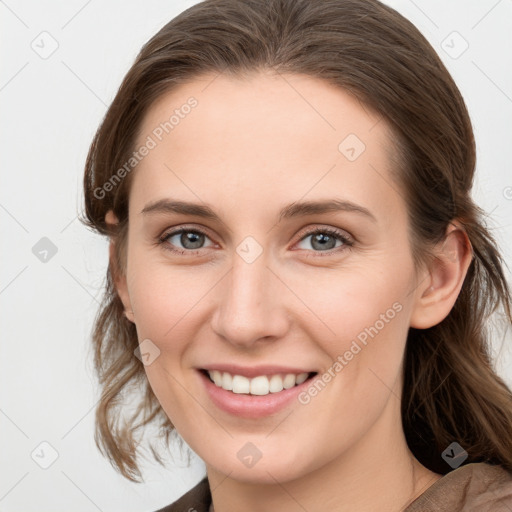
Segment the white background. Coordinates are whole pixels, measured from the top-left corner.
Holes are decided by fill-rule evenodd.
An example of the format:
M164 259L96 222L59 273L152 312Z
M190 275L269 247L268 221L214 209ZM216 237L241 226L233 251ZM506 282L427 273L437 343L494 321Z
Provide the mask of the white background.
M0 367L0 512L119 511L150 512L173 501L203 477L204 465L195 455L190 468L182 458L166 470L155 464L145 464L145 484L134 484L117 474L96 448L93 439L94 407L99 395L92 369L89 336L107 265L107 241L88 231L77 221L82 199L82 173L88 146L122 79L143 43L178 13L196 2L96 0L45 1L0 1L1 46L0 100L2 105L0 214L2 247L0 271L1 342ZM512 259L512 188L512 104L512 0L388 0L389 4L404 14L425 34L452 73L467 103L475 129L478 151L477 177L474 198L489 213L488 220L509 266ZM510 336L494 345L499 373L512 385ZM31 251L42 237L49 237L58 252L44 264ZM41 442L48 442L59 455L49 469L41 469L30 456L32 452L52 454ZM56 51L44 60L31 46L44 45L47 50L58 43ZM453 57L463 49L464 39L470 47L457 58Z

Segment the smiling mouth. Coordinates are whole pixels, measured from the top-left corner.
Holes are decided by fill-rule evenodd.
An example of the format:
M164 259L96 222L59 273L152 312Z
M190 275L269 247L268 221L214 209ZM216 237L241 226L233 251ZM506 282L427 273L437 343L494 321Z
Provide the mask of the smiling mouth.
M311 379L319 373L314 372L295 374L289 373L287 374L281 373L269 375L263 375L252 378L248 378L244 376L216 370L210 370L202 369L199 371L218 387L236 394L258 395L260 396L275 393L298 386Z

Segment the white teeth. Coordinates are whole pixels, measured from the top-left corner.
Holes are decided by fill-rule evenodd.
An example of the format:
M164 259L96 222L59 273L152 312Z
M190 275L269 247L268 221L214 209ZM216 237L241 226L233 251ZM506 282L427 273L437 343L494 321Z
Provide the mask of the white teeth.
M307 380L308 374L309 373L302 373L298 375L297 374L296 380L296 384L298 385L302 383L306 380Z
M214 381L215 385L229 391L239 394L266 395L270 393L276 393L303 383L308 377L309 373L291 374L276 374L269 377L263 375L250 379L244 376L238 375L232 375L227 372L221 372L217 370L208 371L210 378Z
M235 393L249 393L250 391L250 380L247 378L243 376L238 375L234 375L232 381L232 391Z
M222 382L222 375L218 370L214 370L210 376L213 380L214 382L217 386L221 386Z
M222 380L221 387L226 390L232 390L233 388L233 378L230 373L224 372L222 378Z
M283 381L283 385L284 389L288 389L294 386L295 384L295 375L293 374L287 374L284 379Z
M250 394L257 395L265 395L269 393L269 382L267 376L260 376L253 378L250 382Z
M278 392L283 390L283 379L278 375L274 375L270 378L269 387L269 391L273 393Z

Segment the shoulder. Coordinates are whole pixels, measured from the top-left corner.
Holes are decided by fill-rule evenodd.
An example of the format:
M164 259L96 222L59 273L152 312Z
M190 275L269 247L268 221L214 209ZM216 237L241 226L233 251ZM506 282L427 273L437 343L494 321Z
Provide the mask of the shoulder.
M199 483L182 496L176 501L169 505L155 512L207 512L211 503L211 494L207 477L205 476Z
M483 463L470 463L450 472L438 480L406 508L404 512L449 512L463 510L469 512L509 512L512 508L512 473L500 466Z

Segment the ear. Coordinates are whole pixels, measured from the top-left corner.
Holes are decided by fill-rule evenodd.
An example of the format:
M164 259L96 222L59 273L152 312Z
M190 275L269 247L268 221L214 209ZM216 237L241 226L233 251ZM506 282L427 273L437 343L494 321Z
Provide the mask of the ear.
M435 248L436 257L431 267L428 271L428 276L421 281L415 292L415 299L410 322L411 327L419 329L425 329L438 324L447 317L454 305L461 289L469 267L473 258L472 246L464 229L457 220L448 226L444 240Z
M116 290L124 306L124 313L128 320L134 323L134 316L128 292L127 282L125 274L121 270L118 265L118 261L116 255L116 241L111 237L109 248L109 256L110 264L113 274L113 278ZM105 214L105 222L110 225L117 225L119 221L111 209Z

